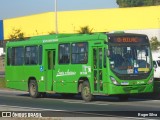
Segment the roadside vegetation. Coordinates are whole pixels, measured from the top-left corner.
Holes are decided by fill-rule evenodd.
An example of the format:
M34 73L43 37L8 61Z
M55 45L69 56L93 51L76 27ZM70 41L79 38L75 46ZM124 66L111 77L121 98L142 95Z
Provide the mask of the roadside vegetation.
M147 6L155 6L160 5L160 0L116 0L116 1L120 8L130 7L134 7Z
M160 46L160 43L157 37L155 36L156 37L152 37L150 41L150 43L152 51L154 51L159 50Z
M6 87L5 78L0 78L0 88L5 88Z
M83 26L85 27L81 27L80 30L76 31L80 34L92 34L93 27L91 30L89 27L90 26Z
M13 28L12 31L12 32L9 36L9 40L24 40L25 39L24 34L21 29L17 29Z

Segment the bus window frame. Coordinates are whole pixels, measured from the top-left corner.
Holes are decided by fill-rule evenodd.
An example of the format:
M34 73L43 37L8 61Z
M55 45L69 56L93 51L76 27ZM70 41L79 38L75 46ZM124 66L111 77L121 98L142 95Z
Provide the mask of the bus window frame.
M33 45L33 46L25 46L24 58L25 58L24 65L29 66L29 65L38 65L39 64L39 56L38 56L39 54L38 54L39 53L39 46L38 45ZM37 59L33 61L38 61L33 64L30 63L32 61L29 59L29 63L28 64L26 64L26 59L27 57L26 57L26 49L27 47L38 47L36 48L35 57ZM30 53L31 53L30 57L31 56L32 59L32 54L33 54L30 49ZM38 49L37 49L38 48Z
M62 43L58 45L58 64L61 65L66 65L71 63L71 58L70 60L71 52L71 47L70 43ZM61 62L62 58L60 58L60 51L61 53L60 46L63 45L69 45L69 53L66 53L70 55L68 57L67 55L69 62ZM62 56L63 56L63 55L62 54Z
M14 66L23 66L24 64L24 46L18 46L10 48L12 49L11 52L11 65ZM17 50L16 52L17 48L22 48L23 51L19 50L18 51L19 53L23 53L21 55L21 60L22 58L21 63L21 64L18 63L19 55L17 58ZM13 53L14 51L14 55Z
M7 50L7 66L11 66L12 64L12 47L8 47ZM9 52L10 52L10 53L9 54Z
M88 64L88 52L89 54L88 50L89 52L89 48L88 45L89 46L88 42L75 42L71 44L71 64ZM72 48L73 50L72 45L75 44L80 44L81 43L85 43L85 47L86 45L87 47L87 51L83 52L84 53L79 52L77 53L73 53ZM86 56L87 56L85 61L87 62L80 62L74 63L72 59L73 54L79 54L77 55L82 54L86 54Z
M43 47L44 46L40 45L38 47L38 64L41 65L42 65L43 61L42 57L43 59ZM41 48L41 49L40 50L40 48Z

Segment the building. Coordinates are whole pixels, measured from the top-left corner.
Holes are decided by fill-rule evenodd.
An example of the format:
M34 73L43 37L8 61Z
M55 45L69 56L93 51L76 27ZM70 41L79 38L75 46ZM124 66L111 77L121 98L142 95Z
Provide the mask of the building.
M93 29L93 32L103 32L120 31L125 30L123 31L129 32L144 33L148 34L150 38L154 36L156 36L160 39L160 11L160 6L151 6L147 7L139 7L127 8L105 9L88 10L70 11L62 11L58 12L58 32L61 33L77 33L77 31L81 28L79 27L88 26ZM0 39L2 39L7 40L9 35L11 34L13 29L21 29L24 33L26 37L48 34L52 32L55 32L55 17L54 12L49 12L45 13L33 15L20 17L15 18L7 19L0 21L0 28L2 28L2 23L3 25L3 29L1 33L0 34Z
M77 33L80 28L80 27L89 26L92 30L93 28L93 32L104 32L123 31L127 32L138 33L147 34L149 38L157 36L156 37L160 40L160 11L160 6L149 6L147 7L141 7L125 8L103 9L88 10L70 11L59 11L58 14L58 32L61 33ZM13 31L13 29L19 29L23 32L25 37L28 37L40 35L44 35L55 32L55 13L53 12L46 12L48 13L34 14L36 15L25 16L14 18L2 20L0 20L0 47L3 47L3 43L4 43L9 39L9 35L11 35ZM3 50L1 50L0 53L3 53Z

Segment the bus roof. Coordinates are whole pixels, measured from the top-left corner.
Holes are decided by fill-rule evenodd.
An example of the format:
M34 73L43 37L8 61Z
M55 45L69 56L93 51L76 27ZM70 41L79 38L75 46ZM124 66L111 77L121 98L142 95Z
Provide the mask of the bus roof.
M29 45L36 45L41 44L54 43L71 42L75 41L78 42L86 40L85 41L100 39L106 39L106 34L102 33L97 33L95 34L55 34L51 35L35 36L30 38L26 40L16 41L11 41L7 42L6 46L14 46Z
M35 36L30 38L26 40L16 41L11 41L7 42L6 46L9 47L9 46L13 47L27 45L38 45L51 43L55 43L72 42L77 42L93 40L105 40L106 42L108 41L107 37L110 36L120 36L127 35L146 36L142 34L123 33L106 33L108 34L104 33L95 33L93 34L55 34L49 35Z

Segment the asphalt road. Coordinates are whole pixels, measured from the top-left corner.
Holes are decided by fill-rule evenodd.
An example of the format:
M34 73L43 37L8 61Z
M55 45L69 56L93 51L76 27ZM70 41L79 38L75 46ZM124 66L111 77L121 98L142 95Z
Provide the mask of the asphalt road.
M80 96L76 96L72 98L64 98L60 95L54 95L50 94L45 98L36 98L36 99L29 97L28 93L26 92L12 90L6 89L0 89L0 111L17 111L21 112L24 111L28 112L33 111L41 112L43 117L97 117L116 117L120 119L121 117L127 119L140 119L138 118L144 119L148 119L152 117L156 119L156 118L160 119L160 100L143 99L131 98L127 101L122 102L117 99L116 97L112 97L96 96L96 98L91 102L86 102L82 100Z

